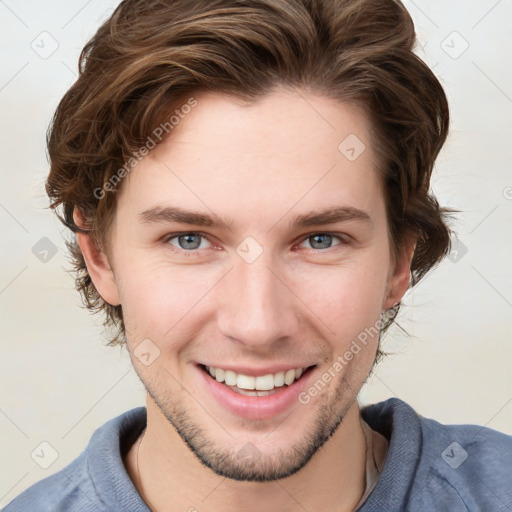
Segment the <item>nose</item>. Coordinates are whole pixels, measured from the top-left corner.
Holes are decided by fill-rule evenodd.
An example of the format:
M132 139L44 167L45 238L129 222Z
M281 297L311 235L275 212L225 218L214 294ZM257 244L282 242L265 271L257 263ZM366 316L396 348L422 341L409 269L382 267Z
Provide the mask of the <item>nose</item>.
M284 275L284 271L279 271L265 252L256 261L249 263L240 258L235 259L233 270L227 275L222 292L224 299L221 307L217 313L219 328L223 335L235 340L251 349L268 354L274 344L278 341L288 337L297 337L300 327L298 307L300 303L293 290Z

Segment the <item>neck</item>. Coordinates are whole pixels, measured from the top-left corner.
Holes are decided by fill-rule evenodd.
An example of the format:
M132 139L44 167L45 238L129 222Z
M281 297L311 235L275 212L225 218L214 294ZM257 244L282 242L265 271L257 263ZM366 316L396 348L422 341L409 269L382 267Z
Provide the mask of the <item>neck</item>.
M126 458L127 470L139 493L153 512L195 511L206 508L212 512L278 510L282 512L297 512L307 510L311 512L330 510L339 512L352 511L364 492L365 482L366 444L360 421L358 406L356 402L351 406L335 433L316 453L306 466L290 477L270 482L242 482L223 478L201 464L166 419L152 400L147 399L147 428L130 450Z

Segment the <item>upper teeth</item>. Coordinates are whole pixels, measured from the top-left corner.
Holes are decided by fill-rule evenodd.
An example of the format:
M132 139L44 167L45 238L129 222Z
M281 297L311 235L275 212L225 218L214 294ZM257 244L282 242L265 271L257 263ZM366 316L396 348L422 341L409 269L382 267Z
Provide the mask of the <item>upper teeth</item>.
M206 366L211 376L219 382L224 382L229 386L236 386L239 388L251 390L271 390L275 387L286 385L290 385L301 376L305 368L292 369L285 371L281 371L274 374L269 374L261 376L250 376L228 370Z

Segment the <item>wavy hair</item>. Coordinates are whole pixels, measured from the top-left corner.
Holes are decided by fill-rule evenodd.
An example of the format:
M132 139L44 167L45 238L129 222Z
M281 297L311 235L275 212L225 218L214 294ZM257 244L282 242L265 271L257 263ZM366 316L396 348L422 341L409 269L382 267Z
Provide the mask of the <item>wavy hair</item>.
M411 265L411 286L417 284L450 250L450 232L446 220L453 210L441 207L429 189L434 162L447 137L449 122L448 102L441 84L425 63L414 53L416 38L413 20L399 0L216 0L200 1L178 0L124 0L84 47L79 58L79 77L60 101L48 130L47 143L50 167L46 188L53 209L57 210L62 221L73 231L79 231L72 218L76 207L85 219L86 230L100 246L107 246L109 228L116 205L116 190L122 186L122 179L109 194L94 193L112 178L140 148L151 134L186 98L204 91L224 93L250 101L257 101L279 84L311 91L357 105L368 115L372 128L372 145L377 156L377 170L383 182L391 250L394 260L411 232L418 238ZM108 304L99 295L87 271L83 256L74 236L68 244L76 276L76 286L89 310L104 313L106 326L113 328L109 344L125 343L122 307ZM384 332L395 319L399 302L382 328Z

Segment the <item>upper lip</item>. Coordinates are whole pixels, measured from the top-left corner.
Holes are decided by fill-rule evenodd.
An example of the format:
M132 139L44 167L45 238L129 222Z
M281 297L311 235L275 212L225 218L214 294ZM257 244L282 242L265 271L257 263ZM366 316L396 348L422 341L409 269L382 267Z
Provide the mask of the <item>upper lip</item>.
M205 366L216 368L220 368L224 370L228 370L250 376L261 376L269 374L274 374L278 372L301 368L305 369L316 364L313 363L284 363L269 365L270 366L256 368L242 365L236 365L220 363L221 364L213 363L212 364L206 363L201 363Z

